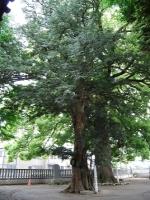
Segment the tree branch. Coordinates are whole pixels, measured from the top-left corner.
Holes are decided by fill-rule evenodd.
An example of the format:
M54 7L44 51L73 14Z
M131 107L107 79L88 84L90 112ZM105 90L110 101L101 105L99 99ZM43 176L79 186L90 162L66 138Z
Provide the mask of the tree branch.
M133 64L135 60L133 58L124 69L120 72L113 75L112 74L112 78L115 78L124 74L125 74L132 64Z
M127 79L121 80L115 83L117 85L131 84L137 84L141 83L147 86L150 86L150 82L146 81L146 78L138 79L131 79L125 78Z

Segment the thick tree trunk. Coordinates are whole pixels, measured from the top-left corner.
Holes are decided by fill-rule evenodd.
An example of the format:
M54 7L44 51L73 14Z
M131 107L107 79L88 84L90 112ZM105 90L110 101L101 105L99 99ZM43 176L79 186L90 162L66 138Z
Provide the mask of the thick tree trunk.
M116 183L117 181L117 180L114 176L112 169L111 160L111 150L110 145L106 144L106 139L104 142L103 140L103 144L102 142L99 147L99 151L96 154L96 161L98 172L98 177L100 181L100 182L105 183L107 182L112 183Z
M84 167L80 166L82 167L78 166L80 167L74 165L73 167L72 165L72 179L70 184L68 188L65 189L65 192L76 193L80 193L80 191L85 190L93 190L93 183L92 176L89 169L87 168L89 167L83 166ZM86 160L84 164L87 163Z
M101 137L101 142L100 142L98 147L96 147L97 150L95 151L96 161L97 168L98 172L98 177L100 181L100 182L104 183L108 182L112 183L117 182L117 180L114 176L112 169L111 160L111 148L109 142L109 138L105 136L106 137Z
M111 153L111 149L109 131L107 126L108 124L107 119L105 113L106 113L104 109L103 113L97 113L95 121L95 131L96 135L95 146L95 150L96 162L98 173L98 178L100 181L101 182L109 182L113 183L118 181L117 180L114 176L112 169L111 160L112 160Z
M117 183L117 179L114 177L111 165L107 164L109 165L99 165L98 168L99 176L101 183Z
M72 178L71 183L67 189L65 189L65 192L78 193L80 193L81 190L91 190L92 188L92 183L89 169L88 169L86 152L85 145L84 137L85 117L84 107L85 107L84 97L81 95L79 95L74 101L73 105L72 106L72 118L74 129L75 138L74 147L74 154L71 160L72 168Z
M103 132L103 134L101 134L99 141L99 146L95 148L97 149L95 154L96 158L96 162L98 171L98 178L101 180L99 181L105 183L108 182L112 183L117 182L117 179L114 177L112 169L111 160L111 152L110 139L108 134Z

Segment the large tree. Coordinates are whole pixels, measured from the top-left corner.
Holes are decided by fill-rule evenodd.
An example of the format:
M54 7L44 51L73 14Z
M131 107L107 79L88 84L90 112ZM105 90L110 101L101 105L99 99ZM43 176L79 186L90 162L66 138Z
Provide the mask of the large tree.
M142 118L136 124L135 122L140 115L146 118L147 114L147 110L149 99L149 83L146 87L143 85L142 87L136 86L140 83L133 85L127 83L127 87L122 86L118 87L120 95L117 95L113 100L110 96L109 101L115 103L115 109L121 114L121 118L125 119L123 116L126 115L126 121L121 120L121 128L115 123L115 128L113 124L109 125L110 119L107 115L107 102L104 106L102 103L103 110L101 115L100 108L96 115L97 120L97 124L100 128L101 136L98 136L99 140L103 138L103 142L100 143L99 150L101 149L101 152L107 152L105 153L101 153L99 152L97 157L99 161L98 165L101 169L100 170L100 175L104 181L108 181L115 180L112 173L111 167L111 152L119 158L119 154L123 155L126 154L128 158L132 158L137 155L139 155L138 146L141 153L143 152L143 157L148 156L149 142L141 133L139 137L139 134L141 129L139 125ZM133 45L133 51L138 50L138 52L142 49L144 52L146 60L149 60L149 55L147 54L149 47L149 24L150 16L148 12L150 7L148 1L123 1L112 0L108 1L102 1L104 6L110 11L114 10L118 10L118 4L120 8L119 11L123 14L119 16L121 21L121 23L126 21L129 26L126 30L129 34L130 45ZM118 140L118 145L111 144L113 139ZM124 69L120 75L123 76L129 72L128 69L125 73ZM127 119L130 110L131 119ZM131 121L133 123L128 123L128 129L127 126L127 122ZM138 145L139 141L141 141L141 145ZM126 111L125 106L127 105L127 113ZM122 105L122 101L124 106L122 110ZM95 132L99 131L96 128ZM130 48L128 45L128 52ZM113 138L112 136L111 132L113 133ZM144 151L144 148L148 150ZM128 137L129 141L126 140ZM115 7L110 7L115 5ZM125 92L125 95L122 94ZM145 87L145 89L141 88ZM119 96L123 96L120 98ZM116 130L116 126L118 130ZM134 135L132 138L132 134ZM146 143L144 142L146 139ZM126 152L130 152L129 154ZM131 98L131 100L128 99ZM101 120L101 126L100 122ZM113 148L110 147L113 146Z
M73 174L71 184L67 191L79 193L82 188L87 189L91 189L91 185L89 182L89 172L87 166L87 159L85 142L86 124L87 120L86 109L98 99L101 105L108 106L111 100L110 97L115 96L117 90L122 94L122 87L129 91L132 88L149 83L149 62L141 52L137 51L137 48L132 48L135 41L130 40L126 31L126 26L121 27L116 31L104 28L102 18L102 10L101 3L97 0L92 1L88 0L62 1L49 1L44 0L36 2L34 1L27 7L28 23L23 28L23 32L28 42L28 46L19 70L19 74L21 79L23 74L23 79L31 77L33 82L25 86L14 86L17 92L18 98L16 97L17 101L22 100L21 106L28 104L34 110L37 115L41 115L44 113L66 113L70 115L74 129L74 152L72 160ZM104 134L104 139L99 142L103 142L106 136Z
M147 98L144 102L144 96L142 102L134 93L134 96L130 94L129 99L124 100L124 99L118 97L113 103L113 101L108 105L102 105L96 106L93 117L94 121L93 123L95 128L93 132L95 133L94 138L95 139L94 146L98 171L100 177L102 182L112 182L116 181L113 176L111 166L112 168L112 161L116 161L121 162L130 160L137 156L140 156L144 158L149 158L149 152L148 154L150 148L148 132L146 129L149 130L149 126L147 122L148 118L146 107L149 100L149 95L147 95ZM145 120L146 123L144 123L144 118ZM145 124L145 127L142 125Z

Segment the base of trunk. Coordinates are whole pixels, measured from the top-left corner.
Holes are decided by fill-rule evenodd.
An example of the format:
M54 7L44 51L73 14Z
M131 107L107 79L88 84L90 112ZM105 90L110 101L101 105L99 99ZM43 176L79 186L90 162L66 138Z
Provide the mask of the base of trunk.
M62 192L67 193L79 193L84 190L89 190L93 191L94 187L93 189L93 179L89 169L87 168L79 169L81 168L74 168L73 170L73 174L72 179L70 184L67 188L62 191Z
M72 188L72 184L70 184L67 188L60 192L67 193L81 193L79 192L83 190L81 187L80 190L76 191L75 188Z
M116 178L115 178L111 167L109 166L98 166L98 178L99 178L101 183L117 183L118 182Z

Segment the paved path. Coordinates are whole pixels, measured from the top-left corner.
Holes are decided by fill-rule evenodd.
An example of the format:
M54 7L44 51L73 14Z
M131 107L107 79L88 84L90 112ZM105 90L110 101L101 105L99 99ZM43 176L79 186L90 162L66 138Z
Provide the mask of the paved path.
M96 194L92 192L83 192L79 195L74 194L70 194L60 193L61 190L67 186L51 186L47 185L25 186L0 186L0 200L150 200L150 181L148 180L141 180L139 181L133 182L133 180L130 184L126 185L114 186L105 186L101 187L101 189L100 193Z

